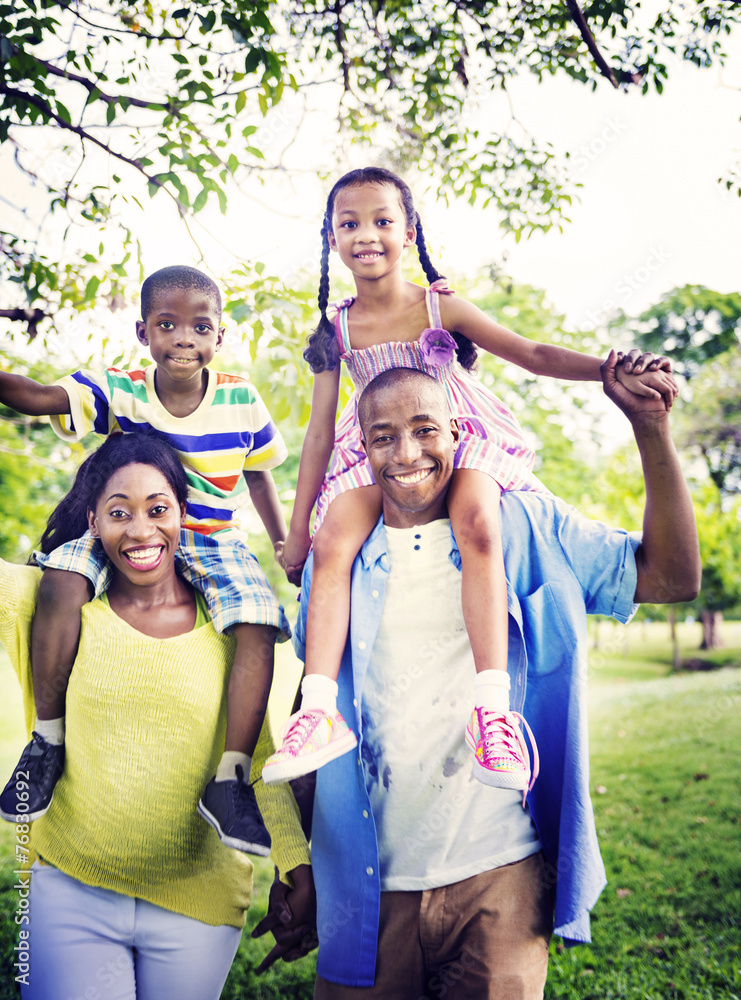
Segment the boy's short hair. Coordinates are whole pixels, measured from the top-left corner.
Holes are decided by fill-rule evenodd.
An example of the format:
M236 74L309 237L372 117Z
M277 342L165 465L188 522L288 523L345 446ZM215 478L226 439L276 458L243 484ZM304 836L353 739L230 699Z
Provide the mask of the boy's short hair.
M222 311L222 305L220 291L215 282L204 273L190 266L176 265L162 268L154 272L145 279L141 288L141 314L144 322L153 308L153 300L158 292L172 288L195 289L212 299L217 307L220 318Z

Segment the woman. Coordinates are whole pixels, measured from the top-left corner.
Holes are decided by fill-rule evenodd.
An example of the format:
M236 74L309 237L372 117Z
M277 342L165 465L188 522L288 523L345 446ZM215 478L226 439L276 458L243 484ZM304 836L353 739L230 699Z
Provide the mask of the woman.
M207 1000L219 997L237 948L251 894L252 864L245 855L224 847L193 805L216 767L223 746L228 670L233 654L233 637L215 632L199 595L176 573L174 559L185 509L186 479L175 452L159 439L133 434L112 437L82 465L72 490L49 521L55 545L68 529L79 534L81 516L102 545L112 565L108 592L84 607L80 643L69 689L65 765L48 812L33 824L32 845L38 857L32 871L28 932L29 972L21 994L28 1000L59 1000L79 996L133 1000ZM259 805L272 836L274 862L294 879L295 891L289 895L294 922L299 923L310 895L307 847L289 791L265 788L261 781L255 786ZM21 680L28 712L32 710L28 640L39 570L0 562L0 634ZM273 746L266 726L260 737L252 773L254 782ZM272 630L266 629L265 641L272 651Z

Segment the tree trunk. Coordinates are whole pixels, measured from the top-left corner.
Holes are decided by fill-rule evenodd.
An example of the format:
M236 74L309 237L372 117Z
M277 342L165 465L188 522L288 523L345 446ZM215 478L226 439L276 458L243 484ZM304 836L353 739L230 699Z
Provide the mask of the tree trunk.
M719 627L723 617L721 612L706 610L701 613L700 618L703 630L703 637L700 649L712 649L721 648L723 644L719 631Z
M681 664L679 646L677 635L676 622L676 610L672 605L668 612L668 621L670 626L670 630L672 650L672 666L673 672L677 672L680 668Z

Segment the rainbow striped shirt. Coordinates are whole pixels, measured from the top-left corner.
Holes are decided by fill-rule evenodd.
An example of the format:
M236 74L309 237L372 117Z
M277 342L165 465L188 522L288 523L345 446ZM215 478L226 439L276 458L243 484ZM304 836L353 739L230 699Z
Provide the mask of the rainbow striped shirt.
M176 417L167 411L156 394L154 376L156 365L142 370L126 372L112 367L102 372L79 371L58 380L69 397L70 413L51 417L53 429L63 440L78 441L91 432L105 436L119 432L153 432L166 439L178 453L187 474L189 489L186 526L204 535L230 527L235 509L244 502L247 488L242 472L272 469L287 457L286 446L257 391L247 379L207 369L208 383L204 397L197 409L186 417Z

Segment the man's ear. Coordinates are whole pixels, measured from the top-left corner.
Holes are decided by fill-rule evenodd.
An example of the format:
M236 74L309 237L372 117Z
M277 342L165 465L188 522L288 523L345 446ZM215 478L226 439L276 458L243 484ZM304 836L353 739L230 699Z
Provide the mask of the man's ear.
M451 418L450 424L451 432L456 446L459 442L460 438L460 432L457 420L456 418Z
M225 334L225 327L220 325L218 332L215 348L215 351L218 352L223 345Z
M361 432L361 444L367 456L367 451L366 442L364 437Z
M89 509L87 511L88 528L92 537L99 538L99 533L97 528L95 514L93 510Z
M139 342L144 346L149 346L149 342L146 333L146 323L139 319L136 323L136 335Z

